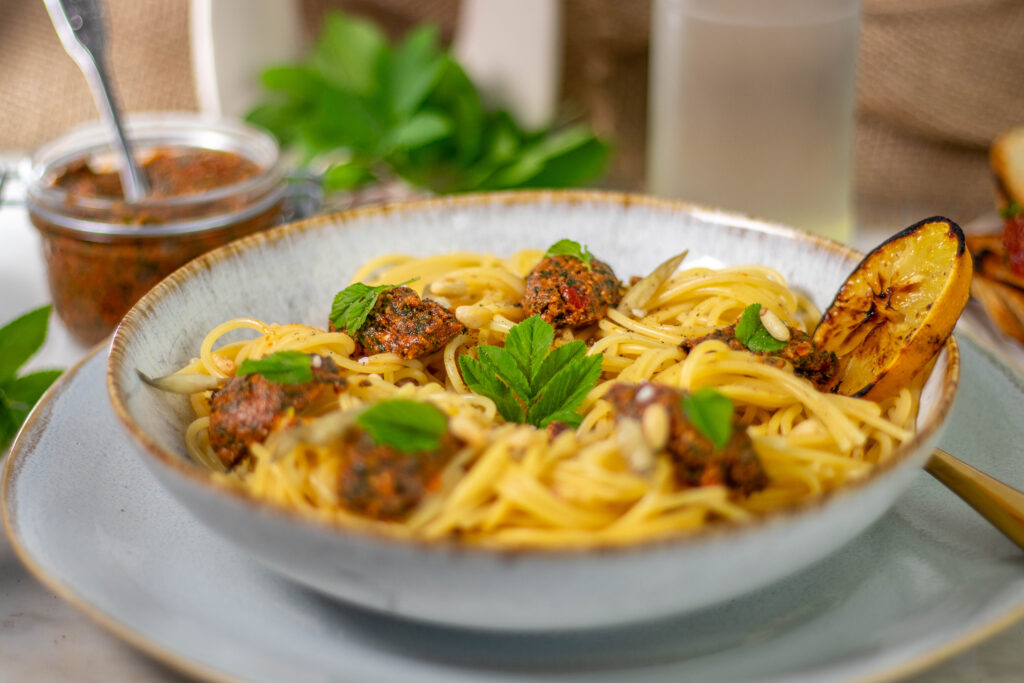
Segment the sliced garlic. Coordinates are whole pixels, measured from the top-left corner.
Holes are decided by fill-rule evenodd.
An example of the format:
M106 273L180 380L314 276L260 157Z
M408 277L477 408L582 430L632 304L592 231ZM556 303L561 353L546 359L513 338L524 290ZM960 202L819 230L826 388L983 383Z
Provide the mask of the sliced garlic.
M143 382L157 389L168 392L187 395L217 389L228 381L228 377L218 377L197 373L190 373L174 374L153 379L141 371L135 370Z
M627 314L632 313L635 317L640 318L645 314L646 306L666 280L676 271L688 253L688 249L667 260L658 266L648 275L639 281L628 290L622 298L618 307L619 311Z

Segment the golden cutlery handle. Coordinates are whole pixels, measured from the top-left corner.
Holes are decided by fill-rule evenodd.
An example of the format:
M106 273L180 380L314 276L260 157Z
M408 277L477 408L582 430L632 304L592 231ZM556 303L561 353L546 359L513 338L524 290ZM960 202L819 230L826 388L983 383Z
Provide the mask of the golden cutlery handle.
M936 448L925 468L928 472L960 497L1021 548L1024 548L1024 492L1015 489L961 461L943 450Z

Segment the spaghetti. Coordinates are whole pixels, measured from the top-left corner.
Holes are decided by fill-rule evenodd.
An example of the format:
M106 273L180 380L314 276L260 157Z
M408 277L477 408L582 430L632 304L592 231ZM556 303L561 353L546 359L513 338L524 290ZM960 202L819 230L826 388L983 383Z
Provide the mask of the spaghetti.
M748 351L709 337L686 351L686 343L732 324L749 305L759 303L794 329L806 331L820 316L808 299L788 288L781 274L767 267L690 268L675 273L660 285L641 311L609 309L596 325L556 331L555 347L577 340L587 343L587 355L601 355L601 378L579 407L582 421L576 429L553 430L503 421L493 400L470 391L459 370L459 358L482 345L502 346L510 330L525 317L522 304L526 276L544 256L539 250L525 250L506 257L460 252L422 258L392 254L369 261L352 278L371 286L417 279L411 286L453 312L466 329L429 356L407 360L389 352L361 357L349 334L301 324L269 324L253 319L233 319L211 330L201 344L199 356L179 372L230 378L244 361L285 350L313 353L332 360L347 380L345 390L320 396L302 411L302 419L345 413L386 399L401 398L431 403L442 411L459 446L417 505L402 520L378 521L353 513L337 488L344 464L333 446L287 441L288 427L274 428L264 440L250 444L246 463L226 472L210 444L210 392L198 392L189 398L197 417L184 434L191 457L258 497L320 518L397 536L424 539L458 538L461 542L506 547L558 547L626 544L666 535L692 533L714 523L748 521L766 512L819 495L863 476L913 436L922 379L880 403L820 391L786 363L770 363ZM651 382L689 392L711 386L733 401L736 425L747 432L769 482L760 490L744 496L722 484L682 486L664 452L645 449L635 424L618 421L608 392L617 384ZM254 338L217 345L223 336L240 329L254 331Z

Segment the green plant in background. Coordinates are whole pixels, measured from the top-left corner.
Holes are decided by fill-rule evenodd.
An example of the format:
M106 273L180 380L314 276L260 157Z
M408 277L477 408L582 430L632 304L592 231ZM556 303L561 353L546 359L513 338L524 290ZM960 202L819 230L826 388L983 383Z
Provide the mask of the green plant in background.
M441 48L436 29L428 26L413 31L399 44L391 45L374 23L344 14L330 14L311 55L302 63L269 67L262 76L269 99L249 113L248 120L273 132L285 146L298 151L303 163L329 161L324 180L326 190L350 189L392 175L438 193L537 187L566 187L583 185L602 174L611 149L586 126L578 125L558 130L524 131L506 111L486 111L474 84L447 50Z
M32 408L45 391L61 374L61 370L44 370L18 375L18 371L39 349L45 340L51 307L44 306L15 319L0 329L0 452L5 451Z

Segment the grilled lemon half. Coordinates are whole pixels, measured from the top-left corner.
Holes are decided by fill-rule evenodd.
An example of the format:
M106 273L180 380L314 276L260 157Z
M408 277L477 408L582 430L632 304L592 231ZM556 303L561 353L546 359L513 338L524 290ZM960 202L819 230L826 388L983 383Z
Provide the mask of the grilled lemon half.
M871 251L847 279L815 329L813 340L820 348L835 353L839 360L838 383L834 388L837 393L879 400L895 393L913 379L938 352L952 331L969 297L973 266L961 228L948 218L933 217L906 228Z

